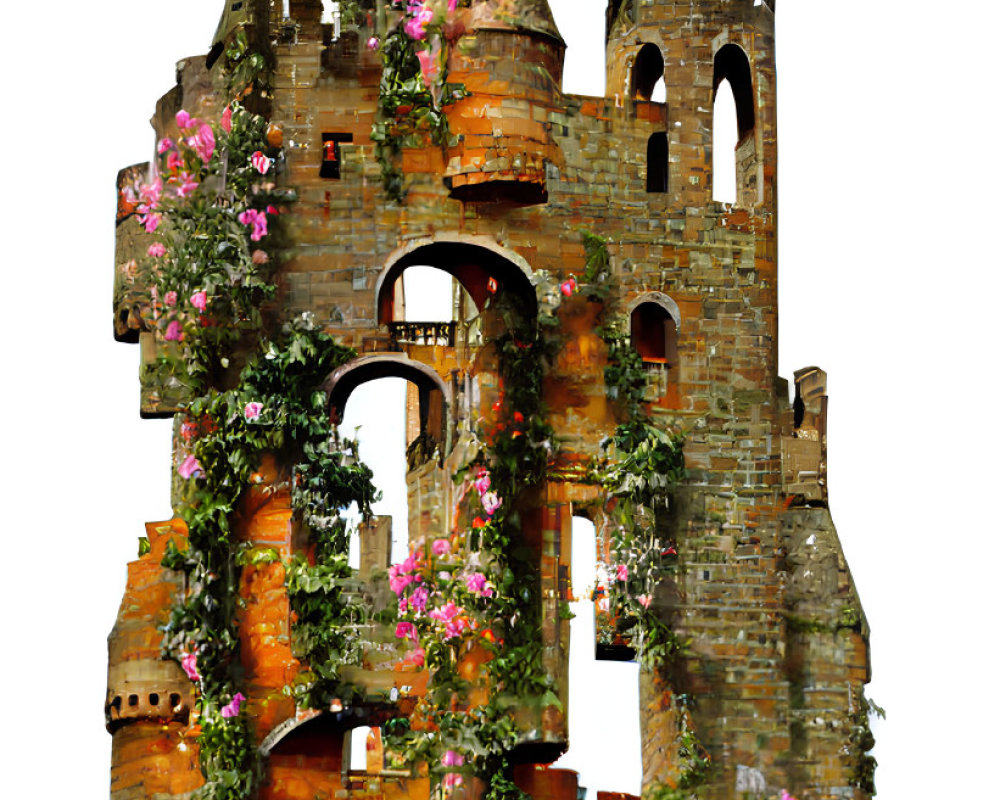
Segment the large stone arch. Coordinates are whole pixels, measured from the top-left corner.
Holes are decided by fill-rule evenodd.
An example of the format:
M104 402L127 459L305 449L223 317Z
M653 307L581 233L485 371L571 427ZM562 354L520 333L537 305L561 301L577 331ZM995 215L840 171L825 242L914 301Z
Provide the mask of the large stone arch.
M399 248L390 255L375 284L376 318L379 324L392 322L394 289L395 283L406 268L413 266L431 266L447 272L460 282L481 311L490 293L489 282L492 278L497 284L497 291L512 292L526 304L525 311L532 317L537 316L537 302L532 280L533 270L523 257L502 247L488 237L453 234L416 239Z
M389 377L401 378L416 385L419 393L421 430L427 430L445 446L448 442L448 412L452 403L452 389L433 368L402 353L379 353L359 357L337 368L324 382L321 388L328 396L328 407L334 420L341 419L349 396L358 386L369 381Z

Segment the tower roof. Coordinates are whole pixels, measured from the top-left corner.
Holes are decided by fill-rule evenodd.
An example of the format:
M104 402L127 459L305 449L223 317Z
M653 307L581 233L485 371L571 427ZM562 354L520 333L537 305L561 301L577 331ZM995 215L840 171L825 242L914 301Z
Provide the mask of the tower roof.
M476 29L495 29L520 30L544 34L564 44L556 24L547 0L473 0L468 17L470 27Z

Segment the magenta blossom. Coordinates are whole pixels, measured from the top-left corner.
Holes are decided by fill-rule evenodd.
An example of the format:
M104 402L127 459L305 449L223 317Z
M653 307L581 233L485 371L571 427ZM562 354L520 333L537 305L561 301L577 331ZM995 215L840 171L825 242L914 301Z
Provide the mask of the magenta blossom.
M177 124L180 129L183 130L189 127L191 123L191 118L189 113L184 110L181 110L176 113L175 118Z
M154 209L158 207L162 195L163 183L162 179L158 176L151 184L141 184L139 191L139 197L141 201L149 207L149 209Z
M166 247L160 242L155 242L150 244L147 250L147 254L152 257L157 258L161 257L166 254Z
M215 146L215 138L211 126L205 123L201 123L198 127L196 134L187 139L187 144L195 150L202 161L207 163L211 158L214 152Z
M244 413L245 419L248 421L256 419L259 417L263 409L263 404L256 401L246 403Z
M239 716L241 705L247 699L241 692L237 692L229 703L221 709L221 713L222 717L227 719Z
M782 789L781 793L780 800L797 800L793 796L788 793L786 789Z
M457 773L446 773L443 780L443 787L447 790L459 787L463 785L463 779L461 775Z
M147 233L152 233L156 231L162 219L160 214L153 213L149 213L140 220L142 223Z
M182 327L178 320L172 320L168 325L164 334L165 341L181 341L183 337Z
M158 142L157 149L157 153L161 155L169 150L174 147L174 143L170 138L164 137Z
M378 37L372 36L367 40L366 45L368 49L373 51L378 49L380 43Z
M409 605L417 612L425 611L429 596L429 590L423 586L418 586L413 592L409 600Z
M432 552L437 556L443 556L449 553L451 548L449 541L446 539L436 539L432 545Z
M195 180L193 175L185 171L180 173L179 180L180 184L176 189L176 193L178 197L183 198L190 194L198 187L199 183Z
M418 667L422 667L425 662L425 653L424 649L419 647L414 649L408 654L404 660L405 663L413 664Z
M252 226L252 229L250 237L252 241L258 241L268 234L267 225L267 215L255 209L248 209L238 215L238 220L241 224Z
M435 620L446 622L450 621L460 613L461 609L454 602L449 600L445 605L434 609L428 615Z
M439 67L436 59L433 53L427 50L420 50L417 54L423 81L426 87L430 88L433 84L438 74Z
M423 3L412 0L406 11L412 15L405 25L404 30L412 39L421 40L425 38L426 34L426 28L434 16L433 11Z
M190 296L189 301L199 312L205 312L207 305L207 294L203 289Z
M502 506L502 499L497 496L496 492L486 492L481 497L481 501L484 509L489 516L491 516Z
M233 110L231 106L227 106L220 118L220 125L226 133L230 133L232 129L232 116Z
M197 669L197 664L196 655L193 653L184 653L181 662L181 666L187 677L192 681L201 681L202 679Z
M465 576L466 589L471 593L477 594L488 598L493 596L493 590L487 585L486 576L482 573L476 572Z
M258 150L252 154L250 158L252 166L261 174L263 175L267 173L270 167L271 161L262 151Z
M412 623L404 621L401 621L397 623L395 634L396 637L402 639L410 639L414 642L418 642L416 629Z
M616 569L616 577L618 581L623 581L623 582L628 580L628 567L624 564L619 564Z
M569 297L575 292L577 285L575 278L571 278L560 284L560 290L565 296Z
M187 480L193 477L198 477L203 474L203 470L197 459L192 455L188 455L182 462L178 468L177 472L180 477Z
M456 10L457 0L448 0L448 10L449 12L453 12Z
M481 496L489 490L491 485L490 473L485 469L481 468L478 472L473 484L480 496Z
M164 304L169 307L175 307L177 302L178 297L177 292L172 290L165 293L164 298Z
M173 172L181 170L184 164L183 158L179 152L175 150L171 150L167 157L167 167L168 171Z
M443 755L441 759L441 764L444 766L462 766L464 763L464 757L455 751L448 749Z

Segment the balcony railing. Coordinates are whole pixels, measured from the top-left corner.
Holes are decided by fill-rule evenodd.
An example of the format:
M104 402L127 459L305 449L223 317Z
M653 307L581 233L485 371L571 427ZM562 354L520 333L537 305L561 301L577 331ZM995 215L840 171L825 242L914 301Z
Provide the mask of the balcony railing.
M433 345L454 347L455 343L456 322L420 322L406 321L404 322L389 322L388 327L391 341L394 349L399 349L399 345Z

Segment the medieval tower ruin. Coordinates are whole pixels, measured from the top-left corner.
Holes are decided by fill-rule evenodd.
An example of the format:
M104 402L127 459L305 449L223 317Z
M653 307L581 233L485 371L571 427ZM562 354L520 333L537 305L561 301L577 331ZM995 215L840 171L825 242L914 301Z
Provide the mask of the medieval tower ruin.
M210 52L178 62L177 85L155 104L156 154L119 174L114 317L116 338L140 344L142 415L174 417L174 519L148 523L110 640L106 715L113 742L110 797L305 800L316 798L577 798L577 774L549 766L568 748L568 665L574 517L590 520L598 566L592 582L596 659L639 660L643 798L859 800L873 794L865 685L869 677L868 628L826 504L826 374L816 366L778 377L775 0L610 0L606 9L606 96L574 96L561 91L564 45L546 0L245 0L226 0ZM373 499L367 471L336 426L354 389L384 376L406 379L408 532L408 558L393 564L391 520L368 516L353 531L342 509ZM713 200L713 101L724 81L733 89L738 131L735 203ZM408 317L402 276L414 267L434 267L452 276L451 317L419 321ZM351 763L352 735L366 740L365 765Z

